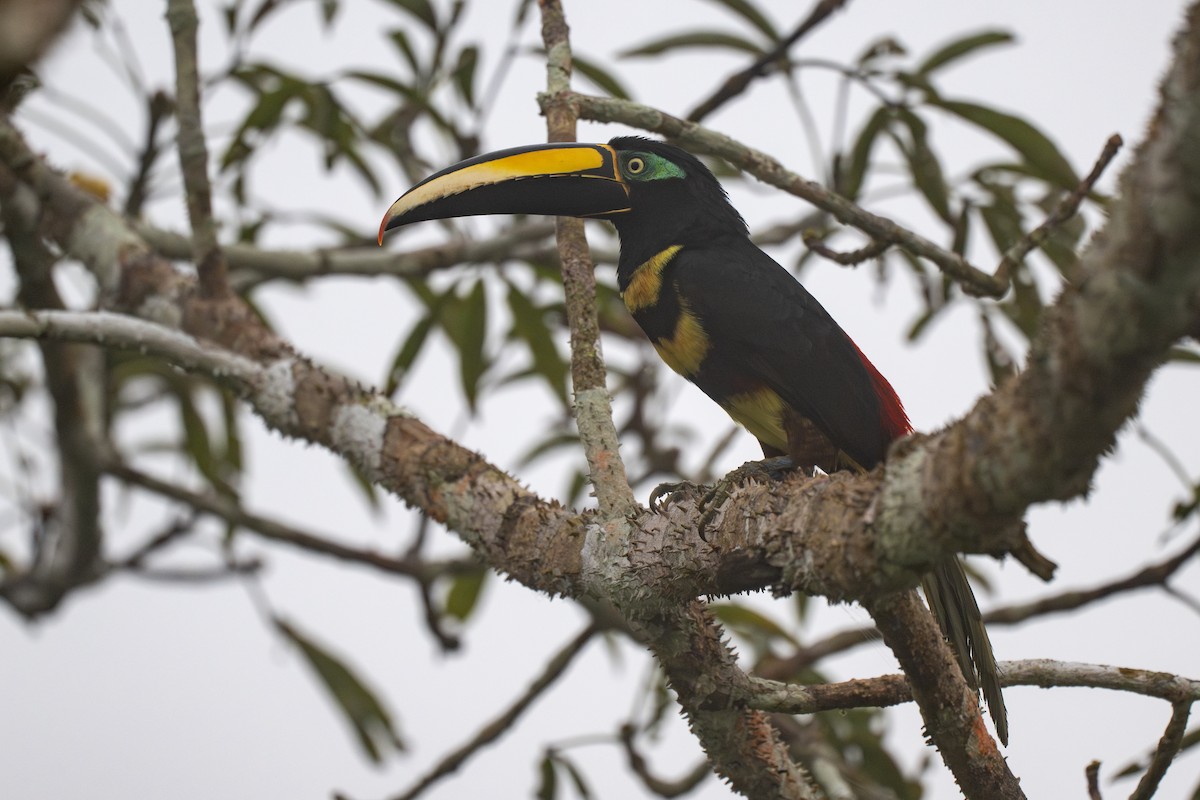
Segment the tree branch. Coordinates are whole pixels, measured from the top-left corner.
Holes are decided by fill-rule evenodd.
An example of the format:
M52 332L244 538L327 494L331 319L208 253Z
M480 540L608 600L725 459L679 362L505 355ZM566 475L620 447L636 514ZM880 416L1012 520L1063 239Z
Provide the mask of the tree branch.
M1100 600L1139 589L1167 585L1173 575L1200 552L1200 538L1182 551L1156 564L1147 566L1128 576L1108 581L1089 589L1065 591L1029 602L995 608L983 614L983 621L989 628L995 625L1014 625L1037 617L1079 609ZM766 660L758 665L755 673L762 678L784 680L832 654L841 653L859 646L879 641L878 632L873 626L862 626L836 632L805 646L788 656Z
M351 547L340 543L247 511L237 502L216 494L202 494L159 479L115 459L104 467L107 473L125 482L178 502L196 511L216 517L261 538L332 558L339 561L364 565L384 573L416 578L424 584L442 576L461 574L481 567L476 558L435 561L427 561L412 554L397 558L374 551Z
M1018 780L1009 769L995 742L984 726L976 691L967 685L956 659L936 622L914 590L864 601L889 647L897 657L925 723L926 735L932 740L966 798L970 800L1017 800L1025 797Z
M606 371L601 352L593 266L589 253L582 219L558 216L556 224L568 321L571 329L571 370L577 421L601 514L610 519L619 519L637 507L619 452L619 443L612 417L611 403L606 384ZM542 16L542 36L547 55L547 95L558 98L569 93L572 66L568 27L559 0L538 0ZM569 104L552 102L544 106L550 142L576 141L576 114Z
M228 292L226 263L217 240L215 222L212 215L211 187L208 176L208 156L200 108L200 83L196 35L199 23L192 0L168 0L167 20L171 30L174 47L176 78L176 111L178 123L177 147L185 190L186 202L194 240L193 258L198 272L201 294L210 298L220 297Z
M0 579L0 594L19 612L31 618L54 609L71 589L88 581L98 566L102 546L100 475L97 454L106 438L105 357L102 349L84 345L39 341L47 389L53 402L60 495L45 515L42 535L37 539L30 566ZM64 305L51 274L58 257L49 251L37 229L36 201L26 187L15 185L0 174L0 215L19 278L18 301L28 309L61 309Z
M491 743L513 726L536 699L546 692L565 672L567 668L599 630L594 624L590 624L551 658L541 673L531 684L526 691L499 716L480 730L468 741L447 755L428 773L417 781L410 789L396 796L394 800L413 800L435 783L455 772L470 758L482 748Z
M1200 696L1196 696L1187 701L1179 701L1173 704L1172 714L1146 771L1139 782L1134 793L1130 796L1130 800L1150 800L1155 794L1167 770L1180 751L1192 703L1196 701Z
M1200 681L1162 672L1044 659L999 662L999 671L1002 687L1020 686L1097 688L1132 693L1164 700L1173 704L1200 702ZM752 696L749 701L750 707L766 711L791 714L809 714L831 710L867 707L887 707L912 701L912 694L902 673L867 679L856 679L830 684L799 685L751 677Z
M711 95L695 107L687 116L687 120L698 123L729 101L743 93L754 80L767 74L769 67L776 62L787 57L789 51L793 45L843 7L848 0L820 0L809 14L789 36L779 42L776 47L761 56L747 68L731 76Z

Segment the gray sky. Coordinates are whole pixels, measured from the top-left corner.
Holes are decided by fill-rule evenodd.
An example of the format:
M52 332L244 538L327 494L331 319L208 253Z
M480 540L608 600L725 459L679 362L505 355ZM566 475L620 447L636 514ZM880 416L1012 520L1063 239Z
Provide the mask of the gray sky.
M35 628L0 613L0 767L12 798L316 798L338 788L359 799L388 795L403 788L520 693L548 656L585 624L580 611L512 584L490 583L486 606L471 622L462 656L442 657L423 630L415 595L408 585L274 550L263 585L274 607L357 665L389 702L413 751L377 770L365 764L334 710L297 656L267 630L244 589L233 582L195 590L120 579L80 594ZM1036 120L1085 172L1111 132L1121 132L1131 150L1146 123L1179 9L1173 2L1010 2L858 0L804 44L804 56L850 59L882 34L894 34L915 54L970 30L1003 28L1017 33L1019 42L958 66L940 84L947 95L977 98ZM1061 565L1056 585L1044 588L1016 565L981 565L996 581L997 595L980 597L984 607L1094 584L1164 555L1168 508L1182 491L1161 460L1127 431L1089 501L1032 510L1034 542ZM915 304L902 278L880 292L870 274L818 263L806 272L806 283L895 385L919 429L936 428L966 411L986 386L969 311L951 315L914 348L901 341ZM1155 743L1170 713L1166 703L1112 693L1017 688L1006 691L1012 731L1008 760L1032 797L1084 796L1084 765L1098 757L1109 774ZM540 747L580 734L610 732L628 713L648 660L634 647L595 644L512 734L426 796L526 796L535 784ZM1200 677L1200 618L1177 603L1144 593L1065 618L992 633L999 659L1044 657L1164 670ZM392 501L378 519L366 512L335 458L278 438L250 419L248 505L324 533L385 548L401 546L413 529L409 516ZM271 315L305 352L375 383L413 317L406 294L385 280L327 280L307 290L274 287L261 296ZM511 424L547 399L538 387L503 390L471 421L462 412L454 366L426 355L400 398L425 420L503 466L513 467L529 438ZM383 35L384 4L348 3L334 36L321 36L302 8L281 14L261 32L259 48L316 76L348 64L386 68L393 62ZM567 2L575 49L598 61L676 25L683 12L690 27L728 27L732 18L710 2ZM279 208L327 208L370 229L392 198L374 199L351 176L323 174L314 151L290 140L265 157L254 188ZM777 82L765 82L708 123L812 175L808 146ZM141 113L114 73L98 61L91 34L80 28L64 41L44 69L49 86L106 108L137 138ZM629 61L618 70L640 101L681 113L742 62L732 57L681 56L673 62ZM1200 474L1194 411L1199 373L1178 367L1158 374L1144 405L1143 419L1183 460L1192 476ZM520 57L486 131L485 147L504 147L545 137L533 94L545 84L541 62ZM114 0L152 85L171 85L170 54L159 2ZM600 797L641 796L613 746L571 749ZM111 491L108 505L114 548L128 548L166 519L158 506ZM962 126L946 124L937 132L947 165L957 175L995 153ZM734 200L754 228L796 213L798 201L755 187L735 191ZM495 31L507 31L511 4L475 2L467 32L485 40L485 74L500 53ZM673 413L718 436L727 425L724 413L679 379ZM65 167L105 171L66 140L32 119L25 125L31 141ZM682 775L700 756L682 724L676 724L653 764L664 776ZM835 678L865 677L896 669L889 652L878 645L828 663ZM888 725L912 764L925 757L916 710L910 707L891 714ZM1177 797L1200 781L1200 760L1195 754L1176 763L1160 797ZM861 608L820 606L812 635L867 621ZM223 49L214 3L201 3L206 64L219 63ZM240 100L227 90L211 96L206 121L226 133ZM537 491L553 496L564 488L560 463L520 473ZM783 30L807 3L761 2ZM925 220L911 204L887 202L873 207L916 226ZM272 244L302 247L317 241L312 230L298 225ZM818 116L830 108L826 81L805 82ZM182 205L175 199L155 206L154 219L182 225ZM751 436L727 453L728 468L759 455ZM580 138L605 139L625 131L587 124ZM728 789L711 779L694 797L726 798ZM50 104L37 103L39 118L72 119ZM408 187L395 173L380 176L392 195ZM958 796L944 774L930 798ZM1178 582L1195 587L1200 571L1194 565ZM538 43L536 21L521 36L524 45ZM753 600L791 620L779 601ZM141 440L162 431L151 414ZM404 247L438 231L406 233ZM457 544L439 531L447 552ZM5 269L0 290L12 291Z

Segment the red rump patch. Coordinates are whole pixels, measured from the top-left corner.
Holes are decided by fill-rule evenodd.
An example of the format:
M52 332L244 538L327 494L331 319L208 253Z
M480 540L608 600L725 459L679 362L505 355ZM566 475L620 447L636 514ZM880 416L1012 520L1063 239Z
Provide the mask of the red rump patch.
M880 403L880 422L890 441L904 436L912 432L912 427L902 403L894 389L888 381L869 360L857 345L851 340L863 364L866 368Z

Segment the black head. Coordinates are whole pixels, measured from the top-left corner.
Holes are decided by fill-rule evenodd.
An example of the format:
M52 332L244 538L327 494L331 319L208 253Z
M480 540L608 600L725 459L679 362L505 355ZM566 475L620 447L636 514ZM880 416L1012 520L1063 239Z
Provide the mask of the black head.
M726 192L708 168L696 157L678 147L660 141L631 136L613 138L608 145L616 152L619 173L628 190L629 212L608 217L616 227L621 240L621 271L631 270L660 251L672 245L701 244L720 237L748 235L745 222L729 201Z

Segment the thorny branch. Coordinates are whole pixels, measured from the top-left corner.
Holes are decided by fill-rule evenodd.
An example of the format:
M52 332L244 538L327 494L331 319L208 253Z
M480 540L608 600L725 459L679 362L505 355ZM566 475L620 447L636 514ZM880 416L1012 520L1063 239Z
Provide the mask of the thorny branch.
M1196 215L1182 189L1196 182L1168 177L1195 174L1194 155L1178 145L1196 126L1193 40L1181 36L1177 61L1165 86L1161 113L1124 186L1128 196L1114 211L1111 230L1089 254L1088 286L1067 290L1038 341L1028 370L941 435L906 442L885 476L789 482L787 497L750 486L730 500L711 549L726 556L725 566L742 567L721 545L755 542L756 531L744 522L797 511L820 532L823 518L804 514L824 504L840 506L839 524L849 544L864 525L883 556L877 567L899 586L912 583L900 573L969 542L969 522L1018 515L1029 503L1081 493L1113 431L1131 414L1143 384L1169 345L1193 325L1199 301L1194 274ZM449 524L492 561L530 585L550 591L577 592L603 585L591 574L583 581L579 545L596 530L590 518L551 507L473 454L469 454L350 381L300 359L283 344L239 317L233 330L216 330L213 339L239 352L217 351L185 335L159 342L192 360L191 365L240 385L268 423L353 458L365 472ZM7 125L0 126L0 157L11 174L37 191L48 237L93 268L114 307L145 313L147 298L158 300L158 310L177 304L175 320L192 333L207 333L188 312L188 284L155 262L134 235L85 198L72 195ZM836 592L878 591L816 575L774 553L761 558L785 584ZM674 535L702 559L712 555L670 522L643 517L628 527L669 559ZM45 336L58 330L52 311L29 320L5 319L16 335ZM665 661L686 650L697 627L666 626L664 632L681 640L658 645ZM929 691L928 710L958 716L970 703L956 703L957 686L943 693ZM736 673L718 681L738 719L746 719ZM632 550L622 589L659 586L638 569ZM932 531L928 542L888 542L889 527ZM964 508L934 509L916 497L964 498ZM1067 453L1057 447L1064 436L1083 448ZM969 796L988 796L980 784L963 787ZM1200 12L1192 10L1191 37L1196 40ZM905 515L931 515L927 529ZM1120 331L1102 323L1115 318L1129 321ZM1040 456L1032 466L1019 457L1032 451ZM997 532L985 526L975 547ZM826 554L801 548L824 565ZM962 726L951 720L939 739ZM695 589L690 576L674 585ZM928 476L951 476L949 486Z

